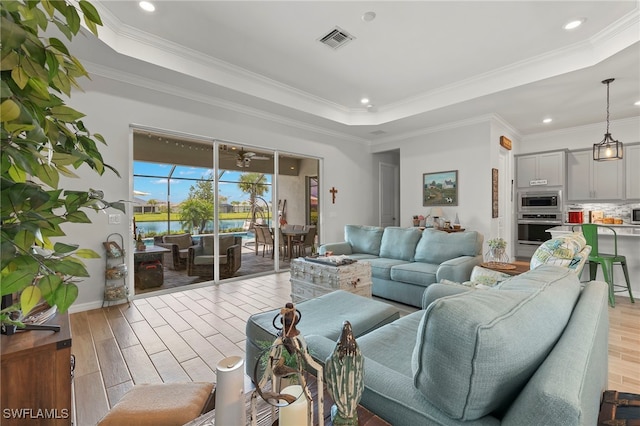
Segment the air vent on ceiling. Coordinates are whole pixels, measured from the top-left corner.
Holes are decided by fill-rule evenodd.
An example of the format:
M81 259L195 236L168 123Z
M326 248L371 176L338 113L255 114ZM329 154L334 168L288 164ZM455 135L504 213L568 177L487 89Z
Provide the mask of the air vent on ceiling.
M335 50L343 46L356 38L340 28L336 26L336 27L323 36L317 40Z

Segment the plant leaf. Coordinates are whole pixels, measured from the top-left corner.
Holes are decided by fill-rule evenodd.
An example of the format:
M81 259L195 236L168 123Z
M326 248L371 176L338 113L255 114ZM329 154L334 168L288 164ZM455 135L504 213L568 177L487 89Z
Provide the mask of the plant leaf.
M5 295L15 293L20 291L32 283L34 275L30 274L26 271L18 270L2 276L2 285L0 289L0 295Z
M73 283L67 283L59 286L55 291L53 299L55 304L60 312L62 313L66 312L73 302L77 299L78 293L78 287Z
M85 116L85 114L79 112L74 109L67 106L62 105L60 106L52 107L50 110L53 117L59 120L66 122L72 122L81 118Z
M3 122L11 121L17 119L20 115L20 109L18 105L14 101L10 99L6 99L5 101L0 104L0 120Z
M32 285L25 288L22 292L20 296L20 302L23 315L26 316L39 302L41 298L41 293L40 288Z
M50 305L54 305L54 294L56 290L62 282L61 278L54 274L44 275L38 282L37 285L40 288L42 296Z
M29 77L22 67L18 66L18 67L13 68L11 74L12 78L16 84L20 89L24 89L29 81Z
M95 258L100 258L101 256L93 250L89 249L78 249L75 253L76 256L82 258L88 259Z
M67 254L72 252L78 249L79 246L76 244L72 245L60 242L56 242L54 245L54 252L57 254Z
M38 168L36 176L44 183L48 185L52 188L57 188L59 181L59 175L55 167L51 166L47 164L43 164Z

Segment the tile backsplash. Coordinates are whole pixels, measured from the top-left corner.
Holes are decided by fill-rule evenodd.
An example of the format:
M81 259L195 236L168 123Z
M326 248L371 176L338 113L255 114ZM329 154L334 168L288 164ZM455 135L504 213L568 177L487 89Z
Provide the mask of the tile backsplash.
M565 211L574 210L583 210L585 214L584 220L588 222L588 211L604 211L604 217L622 218L624 224L628 224L631 220L631 208L640 208L640 203L566 203L565 207Z

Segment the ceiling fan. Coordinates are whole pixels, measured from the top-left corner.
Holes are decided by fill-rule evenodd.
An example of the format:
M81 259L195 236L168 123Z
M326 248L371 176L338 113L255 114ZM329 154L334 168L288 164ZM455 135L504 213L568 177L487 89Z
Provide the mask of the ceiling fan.
M242 148L238 153L236 161L236 166L241 168L244 167L249 167L251 160L268 160L271 158L264 156L260 156L253 152L249 151L245 152Z

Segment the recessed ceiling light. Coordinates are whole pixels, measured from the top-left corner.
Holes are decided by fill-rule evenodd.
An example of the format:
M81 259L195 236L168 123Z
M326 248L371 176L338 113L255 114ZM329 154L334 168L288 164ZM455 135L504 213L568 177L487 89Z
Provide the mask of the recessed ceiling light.
M363 104L367 104L371 101L369 99L365 97L366 98L362 98L360 102Z
M640 99L639 101L637 101L633 104L636 106L640 106Z
M562 27L566 30L572 30L582 25L586 20L586 18L581 18L579 19L575 19L570 21Z
M552 118L545 118L544 120L543 118L543 123L547 124L552 122L553 121Z
M373 21L376 17L376 13L372 11L367 11L369 12L364 13L361 18L364 22L369 22Z
M155 7L151 2L145 1L140 1L139 4L140 7L144 10L148 12L152 12L155 11Z

